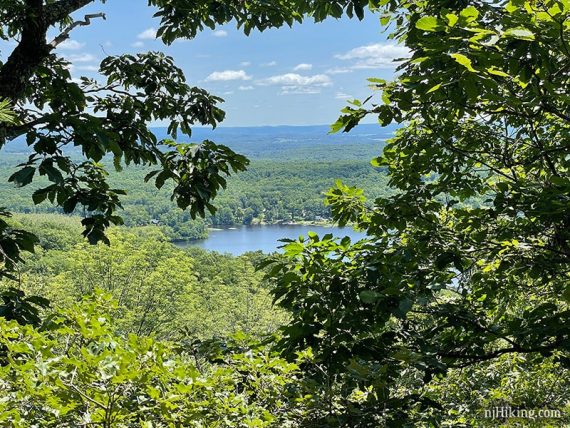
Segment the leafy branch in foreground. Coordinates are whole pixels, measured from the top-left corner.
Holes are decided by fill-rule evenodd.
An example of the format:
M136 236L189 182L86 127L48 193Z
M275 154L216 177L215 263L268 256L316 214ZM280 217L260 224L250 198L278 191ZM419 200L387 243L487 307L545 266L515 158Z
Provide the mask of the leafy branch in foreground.
M0 381L4 399L0 401L0 423L5 426L23 427L45 426L73 427L94 425L107 428L116 427L216 426L233 427L256 427L285 426L289 414L301 412L302 398L298 396L294 383L299 377L298 366L272 354L260 345L241 334L223 344L215 342L189 344L187 348L132 334L127 337L117 335L109 312L116 308L116 302L99 292L66 310L53 313L41 329L0 318Z
M318 364L311 373L322 385L323 392L332 402L342 402L355 393L366 395L361 407L333 406L322 416L323 420L359 420L359 426L434 423L443 420L424 385L457 369L481 365L512 354L554 360L565 374L570 367L570 114L569 108L570 68L570 5L566 0L491 2L482 1L406 3L386 2L385 15L394 25L393 36L411 50L393 83L371 78L371 88L379 92L365 102L353 101L332 129L348 131L368 115L376 115L381 125L400 122L403 126L372 165L387 168L393 194L368 203L359 191L340 184L327 195L334 217L342 224L353 223L367 232L369 239L353 244L335 241L329 236L286 243L286 259L276 258L271 275L279 284L274 293L278 303L293 314L291 323L283 329L282 349L292 354L311 346ZM455 427L461 420L452 418L448 422ZM430 408L432 412L415 411Z

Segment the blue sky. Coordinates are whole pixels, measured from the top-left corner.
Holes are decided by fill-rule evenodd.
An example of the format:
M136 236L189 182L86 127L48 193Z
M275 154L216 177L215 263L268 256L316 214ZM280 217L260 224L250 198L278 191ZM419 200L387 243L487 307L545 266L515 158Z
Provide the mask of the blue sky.
M153 50L160 50L174 57L178 66L183 69L190 84L205 88L226 100L223 107L228 114L224 126L295 125L329 124L335 121L347 98L364 98L370 94L366 79L370 77L392 78L394 74L393 58L405 56L405 49L388 40L379 23L378 16L369 14L363 22L348 19L330 20L317 24L308 21L304 24L245 36L231 24L214 30L207 29L192 40L179 41L168 47L153 37L159 21L152 18L153 10L142 1L109 0L105 5L95 4L83 10L81 16L85 13L106 12L107 20L95 20L90 27L80 27L74 30L70 39L58 48L59 53L73 62L72 74L76 77L81 75L96 76L97 65L105 56Z

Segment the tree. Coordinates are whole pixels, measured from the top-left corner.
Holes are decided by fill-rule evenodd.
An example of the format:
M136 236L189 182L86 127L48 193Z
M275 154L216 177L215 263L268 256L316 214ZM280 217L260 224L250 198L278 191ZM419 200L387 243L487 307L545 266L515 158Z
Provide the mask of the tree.
M415 417L438 419L438 405L422 387L428 382L457 368L473 366L508 354L551 357L568 373L570 366L570 174L570 110L568 101L570 84L570 3L556 0L495 2L475 1L429 1L421 2L384 2L382 22L394 29L391 36L407 46L411 54L401 62L399 75L393 82L371 79L371 85L380 92L365 102L352 101L332 130L348 132L369 114L377 116L381 126L396 122L404 125L372 165L388 168L393 195L376 199L370 209L361 190L339 184L326 195L335 219L342 225L352 222L368 233L370 239L354 244L328 236L290 242L285 247L287 260L276 259L272 273L279 283L274 297L294 315L285 329L281 347L292 354L311 347L316 357L311 374L323 384L325 403L321 420L347 421L358 416L360 427L382 423L395 426ZM350 400L356 393L365 398L356 406ZM429 408L434 411L417 414L411 410Z
M127 337L118 335L110 311L117 306L108 296L98 293L68 309L55 312L43 330L0 319L0 374L3 398L0 402L0 423L4 426L23 428L40 426L75 427L83 426L116 427L278 427L289 426L289 416L300 411L303 399L296 394L295 383L300 375L297 366L273 355L259 344L242 335L228 341L223 350L215 343L203 347L177 346L133 334Z
M33 252L37 238L29 232L11 227L6 220L12 216L4 208L0 208L0 279L4 278L17 279L13 272L17 269L17 265L23 261L21 252L26 251ZM11 288L2 294L2 303L0 306L0 316L8 320L15 320L24 324L39 324L40 321L38 305L45 307L47 303L44 299L37 297L27 297L19 290ZM12 124L16 121L14 114L10 108L10 104L5 100L0 100L0 126L3 124Z

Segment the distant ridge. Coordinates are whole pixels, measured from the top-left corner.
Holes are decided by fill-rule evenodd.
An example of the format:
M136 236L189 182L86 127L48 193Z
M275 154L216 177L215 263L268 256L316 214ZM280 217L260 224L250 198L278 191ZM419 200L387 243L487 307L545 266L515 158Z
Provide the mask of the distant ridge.
M221 139L232 138L238 137L244 140L248 138L271 137L269 138L301 137L304 139L311 137L331 141L341 139L351 139L361 137L363 134L368 135L376 135L380 137L390 137L399 126L393 125L384 127L374 124L364 124L358 126L348 133L329 134L330 130L330 125L295 126L289 125L245 127L219 127L213 130L208 127L193 127L191 141L200 141L206 139L210 139L225 144ZM154 127L150 129L160 138L167 138L166 127ZM186 136L179 136L179 140L188 139Z
M177 142L199 142L205 140L211 140L219 144L223 144L253 159L319 159L319 154L333 149L339 152L337 157L345 159L378 154L385 140L391 137L398 126L393 125L385 127L373 124L364 124L357 127L348 133L329 134L330 125L294 126L227 127L219 127L215 129L200 127L193 128L191 138L179 133ZM7 153L28 153L29 149L23 136L8 143L1 151ZM169 138L166 127L152 127L152 132L160 139Z

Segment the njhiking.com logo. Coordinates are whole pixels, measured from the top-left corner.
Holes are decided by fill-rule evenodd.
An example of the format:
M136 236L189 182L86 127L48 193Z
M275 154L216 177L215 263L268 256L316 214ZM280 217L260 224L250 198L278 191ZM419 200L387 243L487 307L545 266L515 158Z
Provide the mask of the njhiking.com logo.
M536 420L543 419L560 419L564 416L562 411L558 409L529 409L513 407L507 405L503 406L496 406L489 409L485 409L483 413L484 418L495 420L518 419Z

